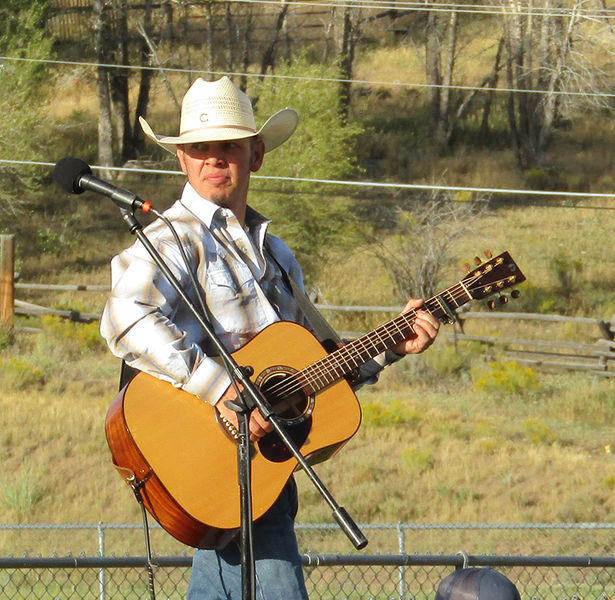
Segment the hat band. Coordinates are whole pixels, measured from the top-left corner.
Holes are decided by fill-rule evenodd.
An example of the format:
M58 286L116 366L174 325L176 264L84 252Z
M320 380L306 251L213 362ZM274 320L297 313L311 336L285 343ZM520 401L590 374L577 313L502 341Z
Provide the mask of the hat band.
M236 125L212 125L214 126L201 127L189 130L181 131L180 133L180 137L186 135L196 132L201 131L206 131L216 129L235 129L239 130L248 131L254 134L256 133L256 130L252 128Z

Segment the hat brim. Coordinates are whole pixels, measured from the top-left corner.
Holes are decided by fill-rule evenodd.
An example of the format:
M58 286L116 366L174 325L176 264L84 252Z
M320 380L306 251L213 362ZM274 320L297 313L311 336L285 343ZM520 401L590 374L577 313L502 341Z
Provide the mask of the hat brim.
M265 152L269 152L284 143L295 132L299 119L297 112L293 109L286 108L277 112L267 120L260 130L250 133L243 129L232 127L205 128L187 132L178 136L161 136L156 134L146 120L140 116L139 122L143 131L146 136L169 152L175 155L177 145L200 142L207 142L245 139L260 136L265 146Z

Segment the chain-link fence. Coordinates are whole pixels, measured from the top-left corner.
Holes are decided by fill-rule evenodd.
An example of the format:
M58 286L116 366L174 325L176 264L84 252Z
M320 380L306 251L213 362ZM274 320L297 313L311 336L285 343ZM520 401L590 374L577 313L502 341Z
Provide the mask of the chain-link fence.
M439 582L455 568L466 565L493 567L505 574L516 584L524 600L606 600L615 597L615 557L610 554L615 524L581 524L453 525L424 525L406 524L361 526L369 540L371 550L381 554L348 554L348 543L335 526L298 525L296 530L304 555L306 582L311 599L433 600ZM145 559L137 556L117 556L123 548L131 547L130 538L143 536L137 525L0 525L1 536L17 536L10 545L28 555L0 558L0 598L10 600L62 600L66 599L101 600L145 599L150 597ZM190 574L191 556L178 554L156 557L154 572L156 599L184 599ZM66 537L67 529L76 536L87 534L94 539L98 550L77 556L33 556L35 540L44 545ZM152 534L155 551L170 541L164 532L153 526ZM343 553L334 549L340 545L345 546Z

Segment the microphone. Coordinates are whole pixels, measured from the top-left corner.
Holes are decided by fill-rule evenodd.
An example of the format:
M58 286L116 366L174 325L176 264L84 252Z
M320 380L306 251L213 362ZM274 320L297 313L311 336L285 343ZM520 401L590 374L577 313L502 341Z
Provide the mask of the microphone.
M132 212L138 209L148 213L152 208L150 203L142 200L132 192L125 190L94 176L89 165L80 159L71 157L66 157L59 160L56 164L52 174L53 178L62 189L69 193L80 194L87 190L96 192L111 198L116 205Z

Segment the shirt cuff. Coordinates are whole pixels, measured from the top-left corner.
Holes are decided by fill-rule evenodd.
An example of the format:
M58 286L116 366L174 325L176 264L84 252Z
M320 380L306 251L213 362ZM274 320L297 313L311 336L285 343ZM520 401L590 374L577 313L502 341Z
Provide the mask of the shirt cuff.
M215 405L227 389L231 384L231 380L225 368L212 358L206 358L197 368L186 383L180 387L184 390L201 398L213 405Z

